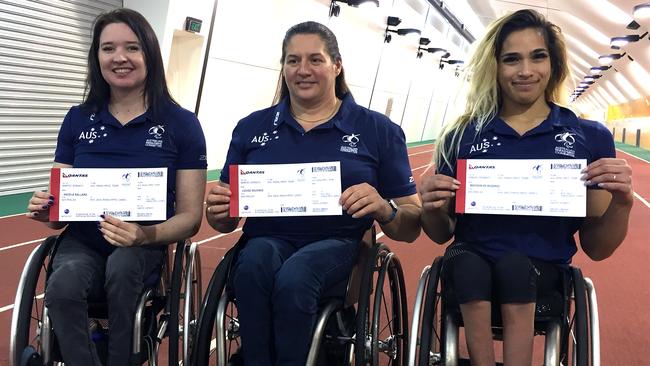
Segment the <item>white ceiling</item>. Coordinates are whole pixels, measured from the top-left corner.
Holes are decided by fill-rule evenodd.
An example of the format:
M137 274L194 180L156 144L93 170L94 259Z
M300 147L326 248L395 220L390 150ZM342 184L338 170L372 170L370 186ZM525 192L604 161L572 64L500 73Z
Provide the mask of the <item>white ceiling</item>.
M650 26L650 19L637 19L633 19L633 7L644 0L519 0L513 1L491 0L467 0L484 24L510 12L525 8L535 9L561 28L566 38L573 76L569 86L571 91L584 76L589 75L589 67L600 66L597 57L606 54L627 52L634 60L624 57L612 63L612 68L604 73L578 100L577 107L582 110L594 105L599 109L650 95L650 41L647 36L636 43L631 43L619 50L610 49L609 42L611 37L633 34L642 35ZM637 30L629 30L625 28L632 20L636 20L642 26Z

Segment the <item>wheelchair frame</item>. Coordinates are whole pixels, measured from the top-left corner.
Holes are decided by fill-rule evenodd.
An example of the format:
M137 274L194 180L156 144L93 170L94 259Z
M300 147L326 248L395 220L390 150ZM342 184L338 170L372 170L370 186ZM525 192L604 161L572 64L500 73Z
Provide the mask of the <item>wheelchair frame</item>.
M385 245L376 243L374 227L364 235L360 257L348 281L346 299L331 299L324 303L319 311L306 364L310 366L322 364L321 358L327 350L321 352L327 346L336 346L335 354L344 364L357 365L379 364L380 355L386 356L390 364L401 365L406 363L406 350L408 342L408 313L403 273L399 260ZM192 359L192 365L212 365L211 356L216 358L216 365L227 365L234 343L238 342L238 321L235 313L236 309L231 292L226 289L230 270L240 249L241 240L226 253L214 272L206 291L200 318L200 322ZM328 330L337 329L336 334L329 334Z
M193 335L196 325L201 292L200 255L196 242L191 244L187 241L179 241L176 246L172 269L170 271L171 257L171 245L166 259L163 263L161 278L156 288L146 288L138 301L134 324L132 357L135 363L141 364L147 359L150 365L156 365L160 343L165 336L169 336L169 363L178 364L179 355L178 348L170 345L182 343L182 360L185 365L189 363ZM29 346L33 347L41 356L45 365L50 365L59 362L53 360L56 346L55 339L44 302L44 294L37 295L37 291L44 291L46 279L51 270L50 265L58 244L57 236L52 236L47 238L33 250L27 260L18 284L12 317L9 353L10 365L19 365L24 350ZM146 319L146 314L156 302L160 304L154 317L160 316L155 319ZM146 321L154 321L155 332L143 332ZM183 315L179 311L181 300L183 304ZM146 349L141 348L144 342Z
M564 308L560 317L537 317L540 308L536 308L535 335L545 335L544 365L550 366L565 365L600 366L600 344L597 297L593 283L589 278L584 278L579 268L570 267L569 272L570 277L569 288L565 289ZM443 263L443 257L437 257L430 266L424 268L419 280L414 306L411 333L412 342L409 347L408 365L440 365L455 366L461 363L458 354L459 324L455 316L445 310L443 291L440 284L440 279ZM537 326L545 324L544 328Z

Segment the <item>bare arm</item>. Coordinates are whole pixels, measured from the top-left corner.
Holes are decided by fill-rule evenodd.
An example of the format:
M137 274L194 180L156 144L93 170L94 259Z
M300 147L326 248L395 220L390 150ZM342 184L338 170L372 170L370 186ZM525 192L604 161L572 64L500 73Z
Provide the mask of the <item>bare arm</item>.
M626 237L630 212L634 201L632 185L631 169L624 159L604 158L594 162L587 167L584 178L591 184L598 184L601 190L589 190L587 194L587 217L579 231L581 247L590 258L598 261L610 257Z
M354 218L360 218L365 216L369 216L381 223L387 220L392 215L392 209L388 202L383 198L379 194L374 187L366 183L361 183L347 188L342 194L339 201L345 211ZM398 206L396 217L388 223L381 226L386 235L395 240L411 242L415 240L420 234L420 227L419 218L421 207L420 201L416 194L408 196L400 197L393 199Z
M31 199L29 200L27 208L29 212L26 215L28 218L45 223L49 228L57 230L64 228L68 223L63 222L50 222L49 219L50 206L60 197L55 197L48 191L44 192L38 191L34 193ZM67 164L63 164L55 162L53 165L54 168L71 168L72 166Z
M398 208L395 218L387 224L380 224L384 220L379 220L380 226L385 234L392 239L401 241L412 242L416 240L419 236L421 231L420 220L420 216L422 208L420 200L417 194L408 196L398 197L393 199ZM389 210L387 215L384 210L384 219L392 213L392 209L388 203L384 201Z
M421 181L418 190L422 203L422 214L420 219L423 230L433 241L439 244L443 244L450 240L454 235L456 222L456 217L453 212L455 192L460 186L460 182L453 178L442 174L435 174L435 165L432 163L422 175Z
M101 230L106 240L110 243L117 246L151 245L168 244L193 236L199 230L202 217L202 208L203 192L205 191L206 177L205 169L191 169L186 170L178 170L176 177L176 191L175 214L167 220L159 224L144 227L134 223L125 222L110 216L106 216L105 221L101 222Z

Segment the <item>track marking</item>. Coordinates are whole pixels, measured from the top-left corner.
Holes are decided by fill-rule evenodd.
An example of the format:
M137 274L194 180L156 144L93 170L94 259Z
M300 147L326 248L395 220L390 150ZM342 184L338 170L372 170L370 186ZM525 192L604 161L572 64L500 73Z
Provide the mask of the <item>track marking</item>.
M5 306L1 308L0 309L0 313L10 310L14 308L14 304L10 304L10 305ZM37 299L43 299L44 297L44 293L41 294L36 296Z
M32 244L39 242L41 242L47 238L41 238L39 239L33 240L16 244L5 247L0 248L0 252L18 247L19 247Z
M650 161L644 159L636 156L634 155L619 149L616 149L616 150L625 154L632 157L644 162L650 164Z
M633 192L635 197L640 200L643 204L649 208L650 208L650 203L641 196L635 192Z

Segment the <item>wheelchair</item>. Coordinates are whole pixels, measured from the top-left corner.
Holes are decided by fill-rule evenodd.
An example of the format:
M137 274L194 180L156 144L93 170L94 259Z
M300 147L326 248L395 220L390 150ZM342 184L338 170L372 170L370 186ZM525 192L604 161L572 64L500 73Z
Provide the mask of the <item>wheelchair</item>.
M359 258L348 280L345 298L324 296L321 300L320 308L311 343L306 365L406 365L406 348L408 344L408 318L404 278L400 261L385 245L376 242L375 227L366 232L360 246ZM247 239L243 236L225 255L215 270L207 288L202 307L197 335L193 349L192 365L241 365L238 351L240 344L236 299L229 283L230 272L239 251Z
M544 335L544 365L549 366L569 365L600 366L600 344L597 300L594 286L590 278L584 278L580 269L569 266L562 275L562 288L555 292L540 296L536 303L534 327L535 335ZM409 349L408 364L424 366L433 365L444 365L448 366L469 365L469 360L459 358L459 327L463 325L460 310L450 290L441 285L441 275L444 264L443 257L437 257L430 266L424 268L418 283L413 312L413 321L410 335L412 340ZM499 307L493 306L492 317L493 339L502 340L502 330Z
M180 241L173 245L168 246L167 255L160 272L151 275L145 282L145 288L138 302L133 329L132 361L134 365L157 365L157 358L162 340L168 337L168 357L170 365L188 364L200 307L202 286L200 267L200 254L196 243ZM48 310L44 305L44 294L45 284L51 271L51 264L58 245L58 236L50 236L33 250L27 260L18 284L12 317L10 344L10 366L63 364L58 348L56 336L48 315ZM100 355L105 351L105 344L100 343L102 338L106 339L107 309L106 303L97 303L90 301L89 306L89 317L94 328L92 335Z

